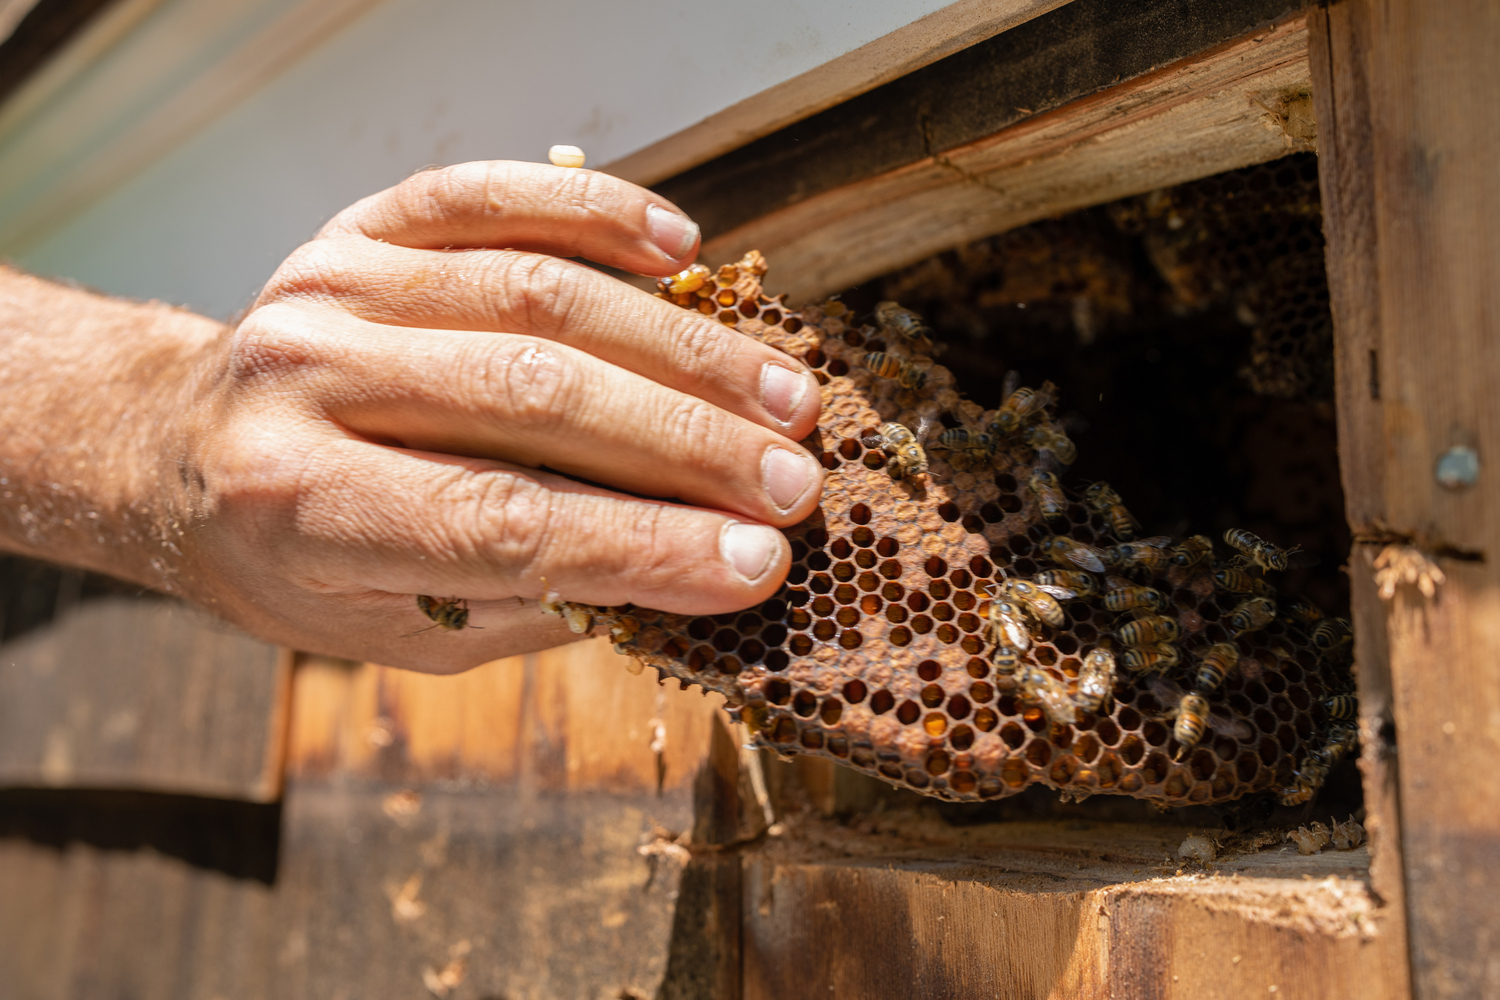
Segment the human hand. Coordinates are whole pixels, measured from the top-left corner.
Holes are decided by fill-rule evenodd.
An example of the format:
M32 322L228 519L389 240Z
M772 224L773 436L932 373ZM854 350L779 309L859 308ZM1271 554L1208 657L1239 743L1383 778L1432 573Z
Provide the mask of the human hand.
M767 599L786 575L790 547L777 529L807 517L819 500L823 469L796 441L813 431L820 403L819 385L800 362L702 315L683 310L564 257L581 256L636 273L659 276L679 272L696 254L697 227L657 195L601 173L533 164L490 161L421 173L342 212L279 268L246 318L200 359L194 397L175 416L167 440L185 484L176 588L257 633L300 648L443 673L572 639L560 620L540 614L535 602L549 587L569 601L608 605L630 603L692 615L732 611ZM471 629L428 629L414 596L466 599Z

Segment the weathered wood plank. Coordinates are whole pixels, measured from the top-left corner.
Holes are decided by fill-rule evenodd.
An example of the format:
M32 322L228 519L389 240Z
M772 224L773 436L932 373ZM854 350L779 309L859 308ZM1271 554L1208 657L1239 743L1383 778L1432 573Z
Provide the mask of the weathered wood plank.
M1374 258L1377 239L1372 169L1370 92L1364 61L1367 39L1345 3L1309 15L1309 50L1319 131L1319 162L1325 232L1327 272L1334 326L1336 397L1341 472L1348 520L1357 537L1386 521L1384 490L1386 450L1381 396L1379 294L1376 272L1367 263ZM1393 726L1393 697L1384 603L1379 599L1371 573L1372 552L1365 548L1351 554L1351 605L1360 707L1366 825L1372 849L1371 885L1387 905L1404 916L1405 900L1399 821L1398 767ZM1391 920L1390 945L1403 959L1406 953L1404 918Z
M710 241L748 222L813 197L920 163L936 154L946 154L1035 116L1209 50L1310 5L1304 0L1140 0L1123 6L1113 0L1076 0L884 85L656 185L657 189L695 217Z
M1334 122L1349 140L1334 176L1347 233L1337 265L1348 275L1340 326L1353 317L1350 346L1378 352L1381 447L1370 441L1369 416L1343 400L1351 439L1364 456L1345 467L1351 478L1367 478L1358 496L1351 490L1351 513L1377 518L1429 551L1468 551L1486 561L1444 561L1447 583L1429 600L1414 587L1399 588L1389 610L1388 633L1395 733L1400 743L1399 796L1414 992L1424 998L1500 994L1500 968L1493 960L1500 908L1500 775L1485 763L1500 741L1500 513L1486 468L1472 488L1446 489L1435 480L1438 457L1454 446L1472 447L1486 463L1500 445L1500 411L1493 388L1500 375L1500 288L1493 278L1500 261L1500 213L1491 168L1500 149L1500 66L1493 56L1500 41L1500 8L1480 0L1435 5L1404 0L1351 0L1329 10ZM1355 560L1353 574L1368 573L1365 561ZM1330 255L1340 235L1330 228Z
M829 190L743 224L708 241L701 254L707 261L733 260L748 249L764 249L776 269L773 284L799 301L835 292L949 248L1054 215L1279 157L1290 149L1286 136L1263 125L1264 105L1308 86L1306 21L1296 18L1018 123L993 134L865 180Z
M288 765L290 775L319 779L336 774L411 783L453 780L498 784L528 782L550 791L596 789L658 792L690 788L707 749L720 697L656 684L654 673L633 675L605 638L498 661L458 675L436 676L304 655L296 671Z
M291 659L282 651L182 603L101 582L80 573L13 558L0 559L0 617L4 618L0 654L0 785L142 789L270 801L280 792Z
M1402 998L1405 986L1391 975L1390 951L1381 947L1373 900L1363 882L1331 876L1317 881L1263 878L1186 876L1101 885L1097 870L1070 872L991 853L968 861L779 861L769 856L747 857L745 880L745 998L816 996L880 998L973 997L1041 998L1174 997L1195 1000L1268 996L1331 1000L1347 997Z

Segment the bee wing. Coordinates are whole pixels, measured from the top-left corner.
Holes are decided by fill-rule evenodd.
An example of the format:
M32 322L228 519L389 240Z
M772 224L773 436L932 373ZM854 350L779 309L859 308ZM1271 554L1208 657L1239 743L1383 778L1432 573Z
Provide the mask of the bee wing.
M1059 586L1036 584L1032 584L1038 589L1060 600L1071 600L1079 597L1079 592L1070 588Z
M1081 569L1098 573L1104 572L1105 566L1098 553L1091 549L1080 546L1069 551L1067 558L1074 565Z
M1162 535L1138 540L1134 543L1157 548L1165 548L1174 546L1174 542L1171 536Z
M914 437L919 444L925 444L928 436L929 429L934 426L934 421L929 417L924 415L918 418L917 426L913 429Z
M1318 556L1312 552L1296 551L1288 554L1288 569L1304 569L1313 567L1320 561Z
M1008 399L1015 390L1019 387L1020 381L1020 371L1012 369L1007 371L1004 375L1001 390L1001 399Z
M1240 740L1245 740L1253 736L1253 729L1246 720L1233 718L1218 712L1211 712L1208 719L1209 726L1218 734Z
M1175 708L1185 692L1181 686L1162 675L1156 674L1149 678L1148 685L1152 694L1158 701Z

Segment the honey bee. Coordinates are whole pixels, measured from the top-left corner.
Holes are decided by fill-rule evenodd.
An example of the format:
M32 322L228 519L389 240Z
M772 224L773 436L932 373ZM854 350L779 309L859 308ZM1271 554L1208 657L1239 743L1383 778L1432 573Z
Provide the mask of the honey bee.
M996 674L1001 677L1011 678L1015 676L1020 667L1019 653L1015 648L1001 645L996 649L992 659L993 666Z
M1332 696L1323 701L1323 707L1329 718L1336 721L1354 721L1358 715L1358 701L1356 695L1344 693Z
M1253 576L1241 568L1231 566L1215 570L1213 575L1216 583L1221 589L1234 593L1255 593L1264 597L1274 596L1274 590L1262 579Z
M1302 597L1293 597L1282 602L1279 610L1286 616L1304 625L1311 625L1325 618L1325 613L1313 603Z
M639 621L631 615L622 615L609 628L609 632L612 642L618 647L623 645L633 640L639 629Z
M1315 646L1322 650L1325 654L1343 645L1352 641L1352 628L1347 620L1340 618L1326 618L1319 621L1311 633L1311 640Z
M1108 650L1096 647L1085 658L1079 672L1074 700L1078 707L1089 713L1097 713L1105 704L1112 693L1116 668L1115 657Z
M1300 551L1299 545L1285 551L1245 529L1229 529L1224 534L1224 541L1241 553L1240 558L1250 564L1258 566L1264 571L1285 571L1292 565L1291 557Z
M466 599L457 598L436 598L425 595L416 595L417 608L434 624L403 637L410 637L436 628L446 631L454 631L468 627L479 628L468 625L469 611Z
M990 615L990 630L997 645L1010 647L1018 651L1025 651L1031 647L1031 635L1026 625L1022 610L1014 603L996 598L991 600Z
M889 422L881 425L879 432L883 448L889 457L887 468L892 478L897 480L920 477L928 472L928 461L915 433L900 423Z
M968 428L959 427L946 429L937 439L936 444L941 447L950 451L964 454L974 458L987 459L994 457L996 447L996 442L993 436L986 432L972 430Z
M713 273L706 265L696 263L676 274L656 279L661 292L671 295L677 295L697 292L707 283Z
M1226 642L1214 644L1202 652L1195 682L1196 689L1205 692L1215 690L1235 668L1239 661L1239 652L1236 644Z
M593 629L593 615L583 608L563 601L557 592L548 588L546 579L542 577L543 594L539 601L540 608L545 613L563 617L574 634L587 634Z
M1050 381L1044 383L1040 390L1034 390L1028 387L1020 387L1011 392L998 411L995 419L990 427L991 432L1000 435L1009 435L1014 433L1031 418L1042 411L1053 402L1057 389Z
M1029 666L1022 676L1021 683L1023 700L1039 703L1050 722L1056 725L1065 725L1076 721L1077 710L1073 700L1068 696L1066 684L1038 666Z
M1167 547L1172 542L1168 536L1156 536L1141 541L1125 542L1112 546L1105 550L1104 562L1111 567L1122 571L1143 570L1152 575L1160 574L1169 563L1170 553Z
M1099 584L1097 578L1090 573L1074 570L1045 570L1036 574L1034 579L1037 585L1044 588L1055 597L1064 600L1070 600L1078 598L1089 598L1099 595Z
M1135 519L1124 506L1119 494L1106 483L1096 483L1086 489L1084 495L1085 503L1092 509L1104 515L1110 524L1112 530L1117 538L1128 541L1133 539L1139 526Z
M1173 565L1184 568L1191 568L1211 558L1213 554L1212 540L1202 534L1192 536L1177 546L1172 555L1170 560Z
M1173 643L1158 643L1149 646L1129 648L1122 653L1121 662L1127 669L1135 673L1150 672L1165 672L1177 666L1180 662L1180 651Z
M884 301L877 304L874 311L874 318L881 331L887 335L895 334L909 341L932 337L932 330L924 324L921 316L913 311L904 308L894 301Z
M1179 753L1197 744L1203 736L1209 724L1210 707L1207 699L1197 692L1189 692L1182 695L1176 710L1176 720L1173 731L1173 735L1180 745Z
M910 362L901 360L890 354L882 352L869 352L864 357L864 364L875 376L895 380L901 387L911 390L920 390L926 383L927 373Z
M1104 605L1109 611L1121 612L1138 609L1162 610L1166 605L1166 598L1154 588L1132 585L1112 590L1104 595Z
M1177 759L1200 741L1208 729L1236 739L1246 739L1253 735L1253 729L1245 720L1212 711L1206 697L1198 691L1186 691L1164 678L1153 678L1150 687L1153 695L1164 704L1176 703L1176 708L1166 716L1177 719L1172 733L1179 745Z
M1333 766L1346 755L1357 747L1357 731L1351 726L1342 725L1333 727L1326 743L1309 753L1293 776L1292 786L1279 789L1278 796L1280 803L1288 806L1299 805L1310 801L1324 782Z
M1054 562L1060 565L1098 573L1104 571L1105 566L1099 551L1090 546L1061 535L1052 535L1042 541L1039 546L1040 551Z
M1169 643L1175 641L1180 635L1180 626L1176 619L1159 615L1150 615L1125 623L1116 633L1122 642L1129 646L1148 646L1160 643Z
M1243 602L1235 608L1229 619L1229 627L1240 633L1259 630L1276 618L1276 604L1266 597L1254 597Z
M1030 488L1037 498L1039 509L1044 518L1051 520L1063 516L1066 512L1068 504L1055 474L1049 471L1039 469L1033 472L1029 482Z
M1036 425L1027 432L1026 439L1028 444L1038 451L1050 451L1062 465L1072 465L1077 458L1076 446L1061 429L1048 425Z
M1007 580L1000 586L1000 592L1016 600L1040 621L1060 629L1067 622L1063 610L1056 598L1038 585L1022 580Z

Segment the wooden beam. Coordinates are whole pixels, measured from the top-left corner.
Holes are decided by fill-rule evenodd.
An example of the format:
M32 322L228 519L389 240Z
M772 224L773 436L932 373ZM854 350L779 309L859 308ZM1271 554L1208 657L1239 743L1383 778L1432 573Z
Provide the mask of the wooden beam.
M1287 135L1265 126L1263 104L1274 105L1284 95L1305 92L1309 84L1306 24L1300 16L1022 122L978 140L883 174L817 195L742 225L707 242L701 255L709 261L732 260L750 248L765 251L775 268L772 285L802 301L835 292L949 248L1046 217L1278 157L1293 148Z
M1310 4L1305 0L1140 0L1123 6L1113 0L1074 0L1066 5L859 96L656 185L656 189L692 214L710 240L756 219L814 197L946 154L1034 117L1221 46L1225 42L1260 30Z
M873 1000L962 996L1083 1000L1130 997L1236 1000L1260 996L1331 1000L1353 997L1399 1000L1408 995L1382 944L1377 907L1362 881L1330 874L1314 879L1161 874L1120 881L1107 877L1094 852L1077 864L1066 858L1068 836L1055 828L1046 844L1015 852L971 851L968 857L827 859L779 858L772 852L747 856L745 872L745 1000L795 996L852 996ZM1129 849L1110 839L1110 850L1124 855Z
M601 170L642 185L655 184L921 68L1036 17L1071 0L958 0L889 34L716 113L686 129L603 166Z
M1364 58L1367 31L1345 3L1309 14L1309 52L1320 144L1319 163L1326 244L1326 267L1333 321L1340 467L1348 521L1356 535L1385 522L1386 447L1380 372L1380 299L1376 271L1369 265L1376 255L1375 194L1372 184L1372 105ZM1385 609L1372 576L1372 550L1360 546L1350 556L1351 608L1360 712L1361 757L1367 828L1372 852L1371 887L1392 913L1387 942L1397 976L1408 982L1404 876L1400 827L1399 767L1394 735L1394 703Z
M1447 580L1430 599L1411 585L1396 589L1387 617L1395 737L1400 747L1399 797L1414 993L1422 998L1487 996L1500 992L1500 966L1493 961L1500 927L1500 775L1487 761L1500 747L1500 514L1490 466L1500 449L1500 412L1493 389L1500 379L1500 283L1500 210L1491 167L1500 151L1500 61L1500 8L1485 0L1461 0L1437 5L1411 0L1351 0L1329 11L1341 47L1333 49L1333 104L1368 104L1368 167L1352 161L1339 171L1340 201L1369 207L1372 239L1350 241L1347 265L1364 292L1378 365L1382 441L1362 503L1397 535L1439 558ZM1439 458L1454 448L1472 448L1481 463L1474 484L1441 485L1436 474ZM1356 559L1351 572L1368 572Z
M0 786L135 789L270 802L280 794L289 695L290 655L185 604L21 558L0 559L0 610L4 638L0 645Z

